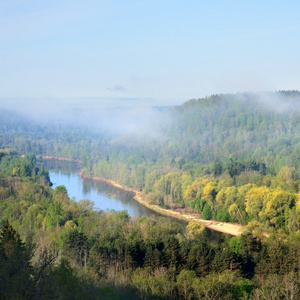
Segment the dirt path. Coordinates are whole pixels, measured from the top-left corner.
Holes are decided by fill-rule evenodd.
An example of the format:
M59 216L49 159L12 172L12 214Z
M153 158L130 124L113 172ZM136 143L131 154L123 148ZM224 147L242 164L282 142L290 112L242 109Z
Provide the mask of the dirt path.
M191 221L197 222L213 230L228 234L235 236L241 235L244 229L244 226L234 223L222 222L211 220L206 220L202 219L195 215L187 213L165 209L160 207L156 205L152 205L145 201L141 196L141 192L127 187L122 185L115 181L106 179L99 177L93 177L84 175L80 171L80 175L84 178L92 179L93 180L105 182L110 184L118 188L131 192L135 194L135 198L138 202L152 210L153 210L163 215L186 221L188 222ZM81 161L77 160L76 161L71 159L60 157L59 158L50 156L37 156L37 158L42 159L53 159L65 161L70 161L81 164Z
M189 222L189 221L193 221L202 224L210 229L229 234L235 236L239 236L243 232L244 226L234 223L221 222L212 220L205 220L200 218L195 215L190 214L182 212L165 209L158 206L150 204L144 200L141 196L141 192L127 187L123 186L115 181L111 180L104 179L99 177L94 177L86 176L81 173L79 174L84 178L105 182L110 184L118 188L131 192L135 194L135 198L138 202L152 210L164 215Z

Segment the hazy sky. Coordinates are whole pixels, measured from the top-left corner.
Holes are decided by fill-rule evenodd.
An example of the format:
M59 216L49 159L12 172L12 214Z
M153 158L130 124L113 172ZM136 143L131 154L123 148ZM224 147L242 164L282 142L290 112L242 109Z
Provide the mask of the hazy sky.
M273 91L283 89L300 89L300 1L259 0L245 1L157 0L122 0L94 0L0 0L0 98L39 99L62 99L73 100L92 99L108 104L126 102L159 105L179 104L191 98L197 98L216 93L222 93L248 91Z

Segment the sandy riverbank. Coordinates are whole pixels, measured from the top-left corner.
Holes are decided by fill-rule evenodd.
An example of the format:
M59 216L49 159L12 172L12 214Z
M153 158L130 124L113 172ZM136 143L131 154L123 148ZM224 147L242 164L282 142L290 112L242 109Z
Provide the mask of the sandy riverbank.
M115 181L106 179L99 177L86 176L80 172L80 176L84 178L105 182L110 184L118 188L131 192L135 195L135 200L152 210L157 212L163 215L172 217L180 220L187 221L187 222L192 221L197 222L213 230L228 234L235 236L241 235L245 227L241 225L234 223L221 222L212 220L205 220L200 218L196 215L191 214L183 212L175 211L158 207L160 206L150 204L144 200L141 196L141 192L127 187L122 185ZM81 165L81 161L77 160L68 159L68 158L48 156L37 156L38 159L52 159L64 161L68 161L77 163Z
M186 213L162 208L156 205L150 204L144 200L141 196L141 192L127 187L123 186L117 182L112 180L108 180L100 177L94 177L83 175L81 172L80 175L84 178L105 182L110 184L118 188L131 192L135 194L135 198L138 202L152 210L153 210L163 215L169 216L178 219L183 220L188 222L191 221L197 222L213 230L228 234L235 236L239 236L243 232L244 226L238 224L232 223L223 222L211 220L205 220L200 218L195 215L190 214Z

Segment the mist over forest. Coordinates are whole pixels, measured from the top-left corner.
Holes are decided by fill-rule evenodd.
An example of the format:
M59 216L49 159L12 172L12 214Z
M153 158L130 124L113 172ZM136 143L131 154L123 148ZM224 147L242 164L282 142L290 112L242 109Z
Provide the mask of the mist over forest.
M109 99L104 98L60 99L1 99L0 104L1 109L17 112L22 116L38 123L56 123L68 125L88 127L119 134L132 132L139 135L139 131L150 134L156 131L155 128L172 122L172 114L161 114L162 112L169 111L176 107L178 108L186 106L197 99L192 99L185 102L183 100L181 105L165 106L151 106L144 100L123 98ZM214 95L225 98L229 101L228 105L242 104L247 102L250 97L253 106L257 106L271 112L282 113L294 110L299 110L300 106L299 101L299 93L296 91L281 91L277 92L243 93L236 94ZM202 99L209 99L214 96L208 96Z
M99 99L88 99L78 100L74 99L66 100L61 99L57 100L53 99L49 100L14 99L6 100L1 99L0 102L0 108L18 113L22 117L36 122L42 124L62 124L72 126L89 128L101 131L105 131L110 134L137 133L148 130L152 127L154 129L157 124L168 121L161 119L160 113L168 108L167 106L151 106L143 104L143 101L125 99L113 101L111 99L107 101Z
M154 162L158 159L181 160L210 164L217 159L227 159L230 155L240 159L250 156L257 156L259 161L264 161L269 167L274 169L274 159L271 163L261 158L277 143L289 143L299 135L299 91L282 91L278 92L227 94L214 95L199 99L192 99L178 106L151 106L133 105L129 100L125 106L106 106L97 100L77 101L26 101L16 100L3 103L1 113L3 126L18 127L19 138L25 139L29 143L39 144L40 149L37 154L45 154L49 152L46 148L50 141L45 141L42 132L46 132L63 139L64 134L77 133L78 137L72 136L69 142L74 144L76 140L80 139L83 131L88 135L82 138L87 142L85 151L91 152L91 145L99 144L99 153L95 156L104 158L122 150L126 155L143 156L146 162ZM76 159L81 159L83 153L55 153L52 144L50 154L64 156ZM30 140L34 130L39 138L36 140ZM18 150L24 154L31 150L22 149L21 143ZM2 141L3 146L13 146L14 142L10 145ZM15 119L13 124L10 119L9 113ZM2 135L7 136L8 132L3 130ZM87 138L90 133L94 140ZM92 165L97 162L97 158L90 164ZM280 159L291 160L286 157ZM67 142L64 147L69 147Z
M75 0L69 1L11 0L0 3L0 299L46 300L50 299L179 300L231 300L300 299L300 42L299 1L173 1L123 1ZM95 197L90 193L80 193L73 197L72 186L84 191L91 191L97 185ZM120 202L142 208L133 211Z
M3 225L0 232L0 286L7 297L20 295L26 299L38 299L77 296L82 299L101 297L108 299L217 299L265 299L268 294L284 299L285 295L298 298L300 291L299 283L300 179L300 91L280 91L264 93L219 94L197 99L191 99L178 106L143 106L129 101L124 105L106 106L94 100L82 101L31 101L25 103L19 100L1 102L0 117L0 220ZM48 170L41 164L37 164L37 157L48 156L80 162L80 175L114 181L135 193L149 206L167 215L170 211L195 218L185 226L167 218L160 218L156 221L145 218L129 217L128 212L100 211L93 208L93 203L87 199L76 201L70 199L64 186L51 187ZM243 229L234 236L225 235L215 244L204 231L204 221L225 225L233 223ZM4 251L11 240L15 245L10 252Z

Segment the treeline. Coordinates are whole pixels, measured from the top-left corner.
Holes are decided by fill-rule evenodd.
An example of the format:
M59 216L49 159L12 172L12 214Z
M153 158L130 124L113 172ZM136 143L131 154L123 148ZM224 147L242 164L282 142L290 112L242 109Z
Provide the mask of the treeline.
M278 298L297 298L299 294L299 276L300 238L299 234L281 235L273 235L266 239L258 235L254 228L240 237L226 238L217 244L208 241L204 227L191 221L186 228L182 225L162 218L155 222L144 217L139 219L129 217L127 212L116 212L98 211L93 208L93 203L87 200L75 202L71 201L64 186L58 186L53 190L39 180L39 171L34 177L32 171L26 174L12 172L23 161L27 162L34 157L29 155L24 158L13 156L1 159L0 170L1 199L0 204L0 220L3 225L0 231L0 291L2 298L45 299L55 298L66 299L129 299L263 299L271 295Z
M91 176L97 176L115 180L124 185L143 191L144 197L149 201L167 208L191 210L200 213L203 218L244 223L258 221L265 231L283 230L288 233L296 232L299 228L299 195L300 173L299 163L300 159L300 94L297 90L273 93L257 94L213 95L202 99L193 99L180 106L157 110L156 118L151 123L132 133L122 132L111 134L88 126L70 125L54 122L50 125L37 123L5 111L0 112L0 147L15 148L20 154L33 152L37 154L71 158L82 161L82 173Z
M222 162L227 161L230 155L235 159L254 162L260 164L264 163L270 172L275 174L284 166L299 168L300 129L299 92L277 92L279 93L222 95L215 95L203 99L191 100L180 106L157 111L156 119L145 129L128 133L108 134L97 128L77 125L71 125L55 122L49 124L36 122L4 110L0 111L1 148L16 148L20 154L32 153L64 157L82 160L83 166L87 172L96 172L122 178L124 171L132 180L131 184L138 186L133 178L137 176L137 167L164 169L162 167L171 166L177 169L190 169L197 174L203 172L202 165L209 166L218 160ZM109 162L109 169L104 165Z

